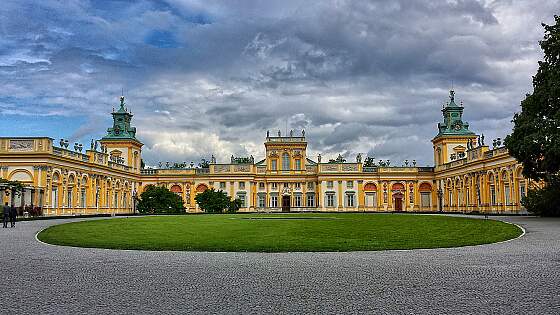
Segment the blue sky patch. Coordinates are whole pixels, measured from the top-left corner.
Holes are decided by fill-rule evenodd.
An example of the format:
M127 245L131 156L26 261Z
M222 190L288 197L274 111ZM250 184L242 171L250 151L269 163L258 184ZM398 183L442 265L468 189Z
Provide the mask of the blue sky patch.
M159 48L179 48L180 46L175 37L174 34L168 31L160 30L154 30L147 35L145 39L145 43Z

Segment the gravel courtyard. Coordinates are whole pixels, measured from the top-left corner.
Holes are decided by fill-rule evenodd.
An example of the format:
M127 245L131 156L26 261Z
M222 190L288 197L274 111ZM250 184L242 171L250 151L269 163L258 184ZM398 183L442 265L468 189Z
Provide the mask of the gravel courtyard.
M57 220L18 222L16 229L0 229L0 313L179 313L220 313L224 314L251 313L377 313L435 314L450 313L481 314L560 314L560 220L529 217L504 217L499 219L519 224L526 229L526 235L515 240L497 244L448 249L343 253L282 253L278 254L121 251L62 247L43 244L35 240L35 233L48 226L69 220Z

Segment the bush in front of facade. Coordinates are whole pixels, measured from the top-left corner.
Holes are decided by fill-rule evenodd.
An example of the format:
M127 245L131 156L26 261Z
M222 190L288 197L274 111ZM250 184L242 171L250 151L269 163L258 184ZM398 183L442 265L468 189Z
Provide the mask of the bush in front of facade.
M140 213L147 214L171 214L184 213L185 211L183 204L182 198L164 187L157 187L149 184L140 196L140 200L138 203L137 208Z
M557 176L552 179L548 180L546 185L542 188L532 189L529 190L526 197L522 199L521 203L528 211L534 214L544 216L560 216L560 180Z
M228 213L234 213L238 211L241 206L241 200L237 199L231 200L227 194L221 190L217 191L212 188L206 190L195 197L195 200L198 205L204 212L211 213L223 213L224 211Z

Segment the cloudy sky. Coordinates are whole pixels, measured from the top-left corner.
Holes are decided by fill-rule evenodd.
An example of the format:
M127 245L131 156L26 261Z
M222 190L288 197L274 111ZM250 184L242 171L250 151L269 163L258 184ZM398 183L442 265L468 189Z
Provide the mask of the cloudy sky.
M110 113L123 89L140 139L144 144L143 155L148 165L155 165L159 161L197 161L214 153L220 161L228 161L230 155L263 157L266 131L305 130L309 145L308 155L315 159L318 152L328 158L342 154L352 161L359 152L400 165L404 159L417 159L421 165L433 165L431 142L452 82L459 101L464 101L464 118L475 132L485 134L486 139L505 136L511 129L511 120L525 94L532 91L531 78L542 55L537 41L543 37L541 22L552 23L554 14L560 14L560 0L450 1L291 1L140 0L136 1L3 0L0 8L0 136L47 136L89 143L91 138L101 138L111 123Z

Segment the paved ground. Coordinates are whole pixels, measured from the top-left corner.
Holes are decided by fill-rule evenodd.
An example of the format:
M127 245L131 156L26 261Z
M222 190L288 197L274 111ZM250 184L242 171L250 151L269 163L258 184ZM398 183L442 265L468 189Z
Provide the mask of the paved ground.
M525 217L502 218L520 224L527 230L527 234L519 239L497 244L450 249L340 253L292 253L278 254L232 253L154 252L71 248L46 245L35 240L35 233L48 226L65 220L22 222L14 229L0 229L0 313L155 313L220 313L224 314L255 313L374 313L437 314L448 313L483 314L560 314L560 220Z

